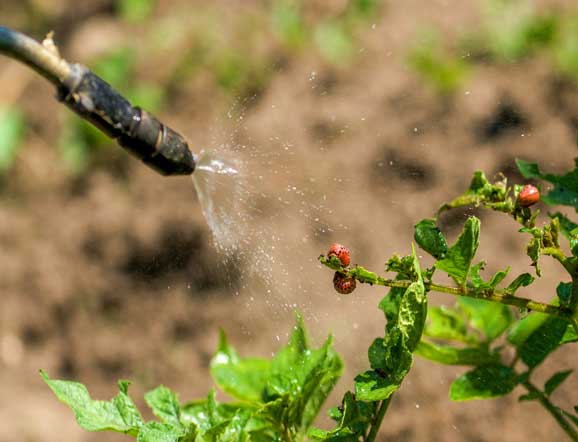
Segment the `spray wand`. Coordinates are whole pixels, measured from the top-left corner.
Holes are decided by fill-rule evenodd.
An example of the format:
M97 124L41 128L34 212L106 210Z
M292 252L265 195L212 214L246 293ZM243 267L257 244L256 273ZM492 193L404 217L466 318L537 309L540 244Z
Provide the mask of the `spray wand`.
M187 143L181 135L161 122L149 113L133 105L105 81L82 65L69 63L61 57L49 34L42 44L19 32L0 26L0 53L25 63L56 86L57 90L57 98L80 116L94 125L124 148L139 158L146 164L163 175L191 175L195 168L195 157L190 151Z

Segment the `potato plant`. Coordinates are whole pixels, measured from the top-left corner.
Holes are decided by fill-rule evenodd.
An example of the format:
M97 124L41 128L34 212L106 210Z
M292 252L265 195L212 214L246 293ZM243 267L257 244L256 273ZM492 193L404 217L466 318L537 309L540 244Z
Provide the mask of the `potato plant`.
M344 246L333 245L328 254L319 256L320 262L332 270L336 290L343 294L352 293L357 282L389 289L378 305L386 321L384 334L370 343L368 350L369 368L355 377L352 391L347 392L339 405L328 410L335 427L326 431L313 426L314 420L342 372L342 361L332 348L330 338L319 348L311 348L300 316L287 344L270 359L241 358L231 346L222 331L218 348L211 362L211 373L216 386L232 398L230 402L218 403L212 390L205 399L180 404L176 394L162 386L146 394L145 398L158 420L146 422L128 395L128 381L119 381L119 394L108 402L93 400L81 383L51 379L43 371L41 375L60 400L71 407L80 426L90 431L114 431L124 433L142 442L268 441L375 442L393 395L411 370L414 355L442 364L468 367L451 385L449 395L451 400L460 401L495 398L509 394L519 385L527 391L519 401L538 401L571 440L578 441L578 406L564 410L552 402L551 395L571 375L572 369L561 367L541 386L534 381L534 372L558 347L578 341L578 225L560 212L550 213L548 221L539 227L537 221L538 211L531 208L540 198L540 191L532 185L509 187L505 178L492 183L478 170L465 193L441 206L434 217L421 220L415 226L414 236L416 244L434 258L434 265L426 268L420 263L414 245L409 256L393 256L385 262L385 272L394 276L387 278L357 265L351 267L349 252ZM436 224L444 212L465 206L482 207L512 217L520 224L519 233L528 237L526 252L534 271L517 275L504 283L510 272L509 266L486 279L481 275L485 262L476 260L481 221L473 215L467 219L455 243L450 245ZM517 161L524 178L544 180L553 186L541 200L548 205L570 206L578 211L578 159L575 170L563 175L545 174L535 164ZM520 288L529 286L541 275L540 260L545 257L555 259L568 275L568 279L560 282L550 304L516 295ZM455 306L428 306L428 297L434 292L448 293L456 296ZM569 245L567 252L559 245L564 236Z

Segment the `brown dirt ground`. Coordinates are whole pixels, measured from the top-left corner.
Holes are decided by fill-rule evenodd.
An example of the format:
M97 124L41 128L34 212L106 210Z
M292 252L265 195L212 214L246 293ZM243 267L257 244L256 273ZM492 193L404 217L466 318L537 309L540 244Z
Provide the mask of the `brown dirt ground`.
M411 0L387 3L382 15L359 31L359 53L352 67L332 68L311 50L288 59L262 94L243 112L243 119L227 119L228 99L212 93L201 77L182 87L162 116L199 147L224 142L251 146L250 154L238 153L253 176L266 175L266 184L253 203L259 210L252 214L253 232L273 235L272 270L262 281L245 273L255 252L249 249L239 266L222 267L189 178L162 179L135 161L125 162L121 176L99 166L80 179L72 179L62 171L54 148L63 111L51 98L53 92L46 83L6 60L0 60L0 99L4 103L18 102L25 110L29 126L26 143L0 195L0 441L121 441L123 436L90 434L78 429L70 412L55 400L36 372L41 367L53 376L81 380L99 399L113 396L116 378L132 378L134 397L160 383L170 386L185 400L205 395L208 388L208 363L216 342L218 327L224 327L241 354L266 356L283 342L291 326L293 307L303 312L316 343L333 332L337 349L345 357L347 369L330 404L351 386L353 374L367 367L365 348L384 329L377 288L361 287L349 298L334 297L330 273L314 260L335 239L351 246L354 261L378 270L393 252L408 253L414 221L430 215L441 202L464 189L473 170L480 167L493 177L499 170L518 180L512 161L517 157L539 161L547 168L560 171L569 166L575 153L578 87L560 81L541 57L510 66L482 65L466 83L466 92L442 101L404 66L405 53L417 31L426 24L441 26L450 38L477 23L479 10L471 2ZM380 441L563 441L563 434L537 405L515 402L521 391L502 399L458 404L447 400L448 383L464 369L441 367L419 359L390 408ZM27 29L29 15L24 4L38 4L51 11L50 23L63 33L62 50L69 58L82 60L85 53L147 32L121 25L110 16L110 1L13 2L1 0L0 24ZM529 269L513 222L480 212L483 223L481 255L492 271L512 263L513 273ZM158 6L159 17L193 21L204 3L164 0ZM544 276L529 295L548 301L561 274L554 265L545 262ZM537 375L544 379L555 367L576 368L576 358L568 347L557 352ZM214 7L232 21L243 8L259 9L259 2L216 1ZM514 111L523 122L488 135L483 130L496 121L505 107ZM554 397L559 404L570 406L578 384L575 376ZM162 67L173 63L174 53L167 53L151 67L151 78L162 77ZM465 214L447 216L445 230L454 237ZM315 1L321 12L342 7L341 2ZM302 189L305 195L287 196L287 185ZM452 302L448 298L432 295L432 302ZM281 195L288 203L277 204Z

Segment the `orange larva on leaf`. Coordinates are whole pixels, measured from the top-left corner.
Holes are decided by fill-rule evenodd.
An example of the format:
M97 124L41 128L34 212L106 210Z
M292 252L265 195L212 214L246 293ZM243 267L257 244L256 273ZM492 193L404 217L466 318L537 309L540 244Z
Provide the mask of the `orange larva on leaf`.
M334 243L330 248L327 254L328 258L332 256L336 256L340 260L341 264L345 267L349 266L350 262L350 254L349 249L342 245L338 243Z
M353 292L356 287L356 280L352 277L344 275L338 272L336 272L333 279L334 287L337 292L341 294L349 294Z
M528 184L523 187L519 193L517 199L517 204L521 207L529 207L537 203L540 199L540 191L536 186Z

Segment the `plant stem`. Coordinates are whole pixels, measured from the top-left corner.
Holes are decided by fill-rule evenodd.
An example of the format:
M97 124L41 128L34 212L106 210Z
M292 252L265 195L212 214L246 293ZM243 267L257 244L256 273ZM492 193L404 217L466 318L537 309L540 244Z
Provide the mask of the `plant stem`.
M578 442L578 432L574 428L567 420L564 416L561 410L553 404L550 401L546 395L529 381L527 381L522 384L528 391L530 393L537 395L539 401L544 408L552 415L559 425L565 432L572 441Z
M445 286L431 282L424 282L425 290L472 298L486 300L517 307L521 309L525 309L558 317L574 322L572 310L566 307L548 304L521 297L515 296L503 289L477 289ZM407 280L398 280L386 279L364 269L360 272L359 267L351 269L336 267L333 263L320 256L320 262L330 268L338 271L348 276L355 277L359 282L394 288L407 288L414 282Z
M571 320L574 330L578 335L578 279L576 275L572 275L572 286L570 302L569 303L570 309L572 312Z
M424 283L427 290L452 294L457 296L461 296L492 301L538 312L569 319L571 313L563 308L554 305L538 302L527 298L519 297L510 294L504 290L497 289L481 290L474 290L466 288L465 289L445 286L433 283Z
M377 436L380 427L387 410L392 398L393 394L386 399L380 402L378 409L371 424L371 428L369 433L365 439L365 442L374 442Z

